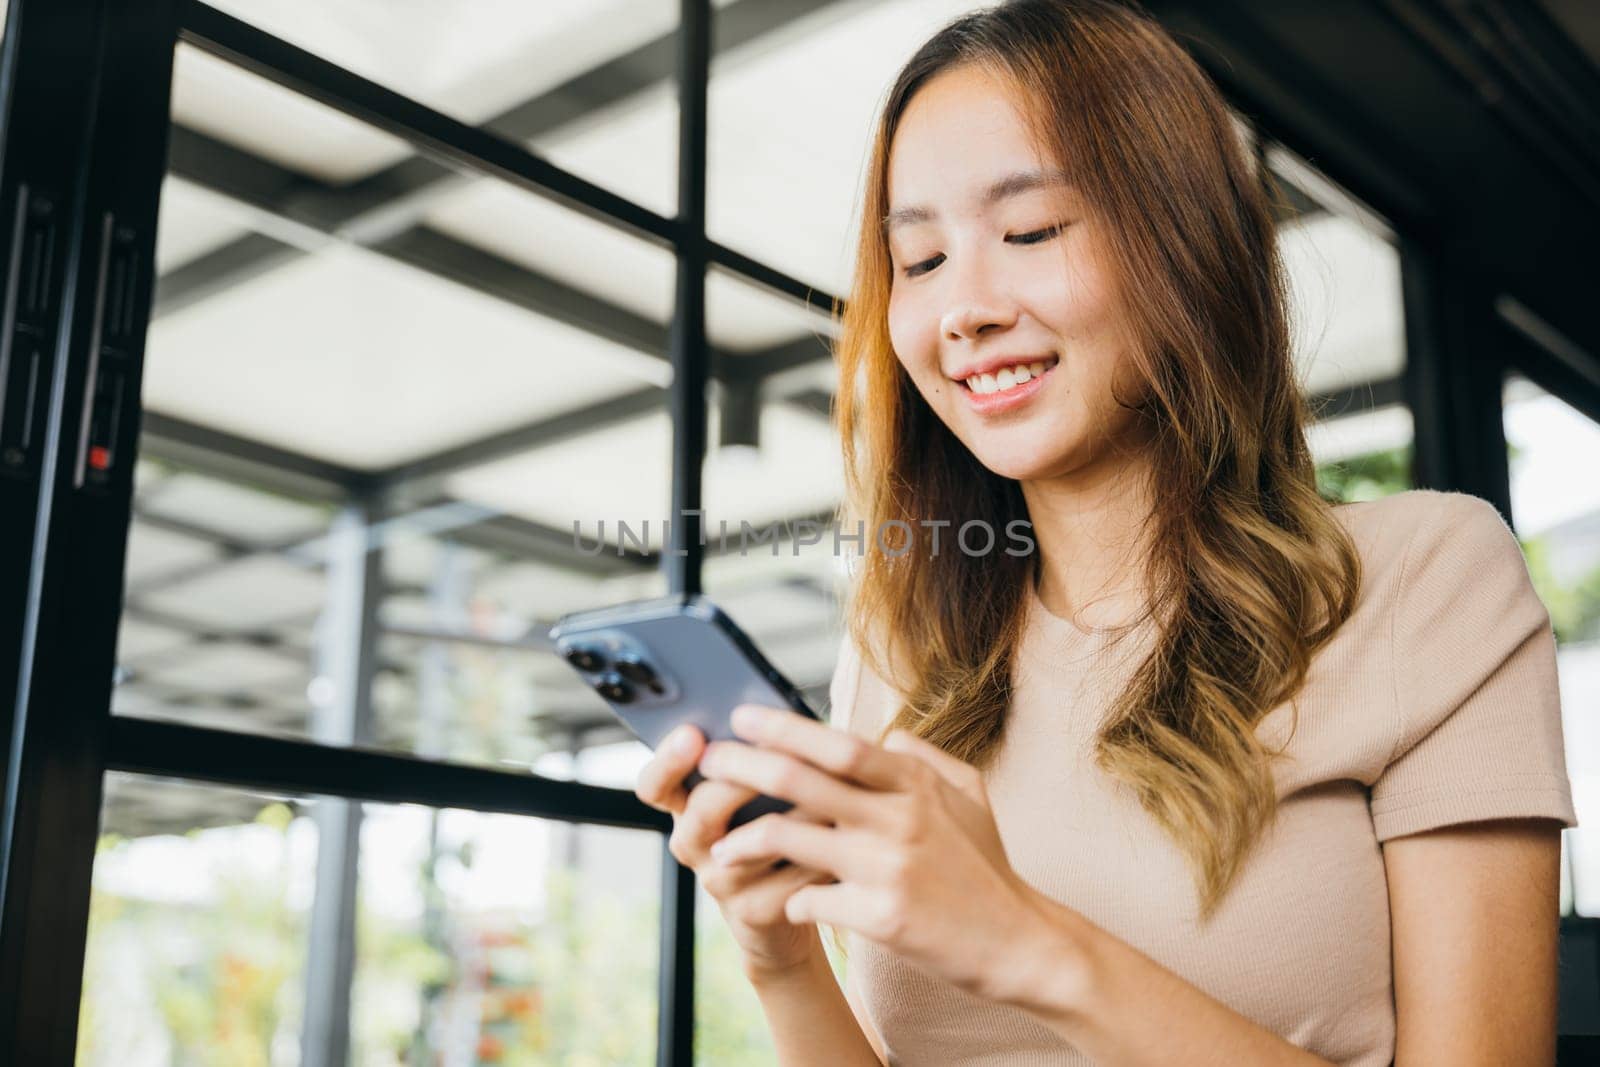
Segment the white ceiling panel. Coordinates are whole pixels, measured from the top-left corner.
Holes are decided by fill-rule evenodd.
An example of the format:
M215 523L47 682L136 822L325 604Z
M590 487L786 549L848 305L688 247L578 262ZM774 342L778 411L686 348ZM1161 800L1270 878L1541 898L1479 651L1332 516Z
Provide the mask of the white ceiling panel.
M222 630L238 630L265 627L319 611L325 599L325 582L321 572L309 570L274 555L260 554L243 558L220 569L156 589L142 596L141 602L170 615Z
M477 587L477 594L526 619L547 620L566 613L665 593L665 582L659 570L604 580L554 566L529 562L500 568L486 575Z
M158 277L250 232L236 202L168 173L163 181L160 197L160 209L155 256Z
M221 552L216 543L178 533L143 522L135 518L129 530L126 567L126 580L131 585L148 580L159 575L220 558Z
M367 469L387 466L650 383L666 385L672 372L668 363L362 249L334 246L151 323L143 402L153 410L340 464Z
M181 472L169 477L148 493L140 493L140 508L150 514L186 522L246 544L273 544L297 537L309 537L322 532L328 524L328 513L322 508L234 483L193 473Z
M179 124L245 150L301 174L337 184L365 175L414 154L408 143L180 41L175 53L171 105L171 118Z
M1397 377L1404 365L1404 331L1399 259L1394 246L1348 217L1320 212L1292 222L1280 228L1280 247L1291 285L1291 332L1294 354L1303 386L1310 392L1328 392L1348 385Z
M527 3L522 0L453 0L447 5L416 0L342 0L334 4L307 5L299 0L215 0L212 5L323 58L465 122L478 123L677 26L677 0L585 0L580 4Z
M671 319L674 290L675 259L671 250L653 244L549 200L497 181L484 179L444 198L425 218L429 226L614 303L663 325Z
M810 336L827 346L838 333L831 317L789 298L775 295L724 270L713 268L707 275L706 318L708 338L715 347L734 353L758 350ZM822 357L818 362L825 365L832 361Z
M854 258L853 239L861 184L873 119L899 67L931 33L951 18L980 6L965 0L897 0L893 2L839 3L796 21L794 26L716 60L709 85L708 228L712 237L836 295L845 295Z
M455 496L572 532L576 520L585 546L592 546L604 520L605 539L615 544L619 522L626 522L636 538L645 540L647 522L650 548L662 546L662 521L670 516L669 460L671 445L670 423L666 413L658 413L453 475L447 489ZM705 521L708 537L716 537L720 521L727 521L731 541L737 538L742 520L754 526L832 506L843 490L842 463L832 429L822 418L780 405L768 405L761 414L761 450L753 457L742 451L711 450L703 473ZM719 420L713 405L708 439L715 442Z
M1410 409L1402 405L1392 405L1314 423L1307 428L1308 445L1317 464L1335 463L1360 456L1401 447L1412 441L1414 432Z
M116 652L116 661L119 665L133 662L146 657L175 651L193 643L193 635L181 629L150 623L134 617L123 617L119 624Z
M264 686L282 687L293 685L303 690L308 674L307 670L279 654L242 644L197 646L193 653L175 661L142 672L143 678L149 682L214 693L242 691Z

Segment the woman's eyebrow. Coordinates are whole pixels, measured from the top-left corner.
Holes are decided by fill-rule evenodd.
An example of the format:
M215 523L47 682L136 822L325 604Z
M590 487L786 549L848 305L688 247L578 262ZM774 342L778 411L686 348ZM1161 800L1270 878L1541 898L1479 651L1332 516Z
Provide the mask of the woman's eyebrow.
M983 205L988 206L1010 197L1044 187L1067 185L1069 180L1063 171L1017 171L996 181L986 189L981 199ZM936 212L924 205L915 205L892 210L882 218L882 229L885 236L901 225L929 222L937 217Z

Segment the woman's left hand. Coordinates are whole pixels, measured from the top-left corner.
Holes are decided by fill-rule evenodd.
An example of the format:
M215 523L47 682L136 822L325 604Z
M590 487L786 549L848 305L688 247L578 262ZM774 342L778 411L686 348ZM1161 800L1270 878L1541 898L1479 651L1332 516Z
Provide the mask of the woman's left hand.
M879 745L784 709L742 704L732 719L735 734L749 743L718 741L709 745L698 767L703 775L747 785L825 821L810 822L793 813L769 813L728 833L710 850L719 863L770 863L779 858L833 874L838 882L800 887L787 899L786 914L791 922L818 922L850 929L975 995L1004 1002L1025 995L1026 968L1017 963L1035 958L1053 933L1038 895L1013 870L1005 854L979 770L904 730L895 730Z

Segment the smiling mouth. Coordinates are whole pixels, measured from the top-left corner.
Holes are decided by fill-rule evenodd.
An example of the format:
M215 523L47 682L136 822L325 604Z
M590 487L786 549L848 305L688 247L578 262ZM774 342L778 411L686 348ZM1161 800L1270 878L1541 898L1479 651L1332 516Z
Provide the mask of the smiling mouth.
M959 380L959 384L967 391L976 395L993 395L1002 393L1025 384L1029 381L1048 373L1059 363L1059 357L1051 356L1042 360L1012 365L992 374L985 374Z

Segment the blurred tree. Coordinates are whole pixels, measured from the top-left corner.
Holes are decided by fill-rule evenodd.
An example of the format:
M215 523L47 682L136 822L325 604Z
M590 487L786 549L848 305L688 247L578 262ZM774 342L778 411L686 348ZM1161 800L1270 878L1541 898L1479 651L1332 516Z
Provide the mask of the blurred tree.
M1351 502L1379 499L1411 488L1412 446L1408 443L1397 448L1370 453L1317 466L1318 491L1327 499L1338 502Z

